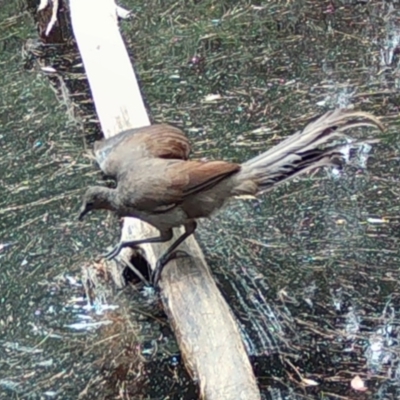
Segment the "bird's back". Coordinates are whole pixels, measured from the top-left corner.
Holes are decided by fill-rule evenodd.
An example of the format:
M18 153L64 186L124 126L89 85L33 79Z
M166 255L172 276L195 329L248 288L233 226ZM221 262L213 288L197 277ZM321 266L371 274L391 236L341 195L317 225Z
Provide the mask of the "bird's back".
M95 142L94 147L94 151L95 157L100 167L105 174L112 177L117 177L126 161L131 162L138 161L145 157L152 158L179 159L187 159L191 150L189 140L180 129L174 127L166 124L156 124L150 126L134 129L124 131L110 138Z

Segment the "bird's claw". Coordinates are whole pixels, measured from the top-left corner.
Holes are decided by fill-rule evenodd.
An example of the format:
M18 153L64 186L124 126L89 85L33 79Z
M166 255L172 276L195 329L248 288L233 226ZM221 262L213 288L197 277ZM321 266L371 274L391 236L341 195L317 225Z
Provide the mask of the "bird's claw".
M157 262L154 271L152 272L151 281L154 287L157 287L161 276L161 274L164 268L170 261L174 259L186 257L190 257L190 256L187 252L179 250L177 250L169 254L167 254L160 257Z
M123 247L120 242L112 250L102 256L107 260L111 260L117 256L121 251Z

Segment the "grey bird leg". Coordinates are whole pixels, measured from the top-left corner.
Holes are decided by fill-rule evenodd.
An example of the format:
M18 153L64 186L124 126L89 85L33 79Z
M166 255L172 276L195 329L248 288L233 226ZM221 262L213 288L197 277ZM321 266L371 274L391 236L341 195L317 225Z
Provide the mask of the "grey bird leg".
M159 259L154 270L152 274L152 280L153 286L157 286L163 269L168 263L170 261L181 256L188 256L187 252L181 251L174 251L178 246L186 240L186 238L193 234L197 227L196 221L192 221L184 225L185 231L168 249Z
M107 259L110 260L117 256L124 247L133 247L137 246L141 244L150 243L159 243L166 242L172 239L173 235L172 229L164 232L160 232L160 236L156 237L142 239L138 240L122 241L122 240L108 253L103 256Z

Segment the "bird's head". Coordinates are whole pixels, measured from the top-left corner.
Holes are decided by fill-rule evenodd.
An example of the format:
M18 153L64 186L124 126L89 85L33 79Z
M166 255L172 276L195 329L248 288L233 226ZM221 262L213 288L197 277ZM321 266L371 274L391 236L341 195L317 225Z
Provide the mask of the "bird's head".
M111 205L112 189L97 186L93 186L88 188L84 195L80 212L78 219L82 220L84 216L92 210L97 209L112 209Z

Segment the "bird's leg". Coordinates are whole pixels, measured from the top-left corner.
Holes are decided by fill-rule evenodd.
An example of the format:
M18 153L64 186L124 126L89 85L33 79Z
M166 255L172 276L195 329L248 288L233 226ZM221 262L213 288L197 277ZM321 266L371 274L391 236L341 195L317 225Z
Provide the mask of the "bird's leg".
M134 240L120 241L117 246L116 246L108 253L103 256L107 259L110 260L117 256L124 247L134 247L142 244L149 243L159 243L166 242L172 239L173 235L172 229L165 231L160 231L160 236L156 237Z
M191 221L184 225L185 231L168 249L159 259L154 270L152 274L152 280L153 286L157 286L163 269L167 263L173 259L177 258L181 256L188 256L187 252L179 251L174 251L178 246L186 240L186 238L193 234L196 229L197 225L196 221Z

